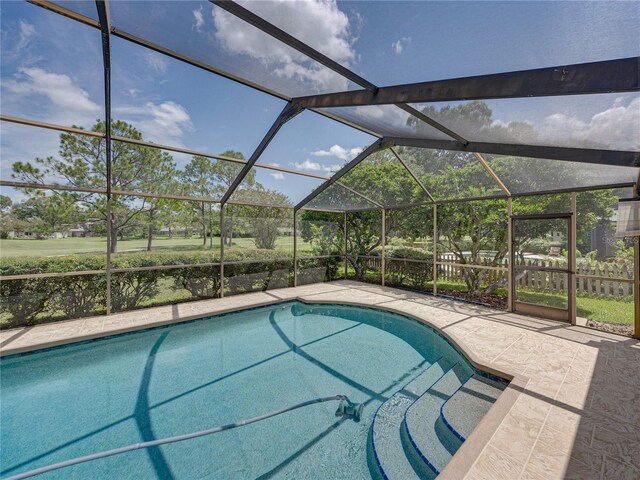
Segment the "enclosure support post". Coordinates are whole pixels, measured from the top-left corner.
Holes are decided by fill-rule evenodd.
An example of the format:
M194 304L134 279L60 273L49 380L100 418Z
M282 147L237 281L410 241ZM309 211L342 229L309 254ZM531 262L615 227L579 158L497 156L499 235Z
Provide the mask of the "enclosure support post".
M384 208L381 211L381 271L381 282L382 286L385 286L385 272L386 268L385 256L386 234L386 212Z
M640 339L640 236L636 236L633 238L634 244L634 303L635 307L634 330L634 337Z
M112 180L111 167L112 169L111 148L111 73L110 50L110 36L111 30L110 25L109 6L106 0L97 0L96 5L100 25L101 33L103 56L104 92L105 122L105 150L106 184L106 266L105 274L106 284L106 313L108 316L111 312L111 259L112 237L112 196L111 192Z
M347 243L348 245L347 234L347 213L345 210L344 215L343 229L344 243L344 278L346 279L348 275L348 260L347 256L348 248Z
M297 255L297 210L294 210L293 215L293 266L294 270L293 277L293 287L297 287L298 260Z
M572 325L576 324L577 311L576 298L576 281L575 277L576 267L577 231L577 196L576 192L572 192L571 197L571 210L570 233L568 258L569 264L568 285L568 300L569 320Z
M437 293L437 205L435 202L433 205L433 266L432 264L433 272L433 286L432 288L434 297Z
M514 290L513 273L514 271L513 266L514 262L513 249L513 223L512 216L513 212L512 197L507 198L508 233L507 241L508 243L508 263L507 296L507 310L512 313L514 309Z
M224 256L225 238L224 215L224 205L220 205L220 266L219 271L220 279L219 283L220 287L220 298L224 298Z

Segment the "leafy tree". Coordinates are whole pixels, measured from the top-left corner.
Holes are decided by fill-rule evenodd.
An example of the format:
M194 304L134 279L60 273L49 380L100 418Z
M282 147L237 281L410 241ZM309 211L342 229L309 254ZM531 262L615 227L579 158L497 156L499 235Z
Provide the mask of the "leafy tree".
M438 243L443 250L454 254L456 263L462 264L483 265L488 251L490 255L489 264L495 266L501 264L508 250L507 235L507 206L505 200L493 200L489 201L454 203L442 205L438 209ZM481 269L465 268L462 272L466 284L469 291L476 292L480 290L480 286L487 272ZM502 281L487 288L485 293L489 293L502 284Z
M32 163L15 162L13 166L13 177L21 181L45 184L52 177L64 179L69 186L86 188L105 189L107 182L105 147L104 139L69 133L63 133L60 137L59 159L54 157L38 158ZM168 178L175 176L175 165L170 155L158 149L150 147L122 142L112 142L111 189L115 190L137 192L159 192ZM112 239L111 248L112 253L117 251L118 238L122 236L122 231L131 225L138 217L149 209L149 200L145 198L141 199L125 195L114 195L111 212ZM107 219L107 211L105 197L99 194L79 192L67 195L90 208L91 215ZM112 134L142 141L142 134L132 126L123 121L113 121L112 126ZM101 133L105 132L105 121L97 121L90 131ZM51 196L57 196L62 194L55 193Z
M275 249L279 228L292 228L292 213L290 209L281 208L263 207L258 205L290 205L291 203L287 196L279 192L266 189L260 184L256 182L252 189L244 189L240 192L243 200L256 205L230 205L228 211L228 217L225 217L225 230L228 222L246 227L252 237L257 248L271 250Z
M315 211L304 210L299 215L299 233L301 238L306 242L311 243L312 251L314 256L329 255L338 252L342 254L344 243L343 215L339 213Z
M40 235L48 235L61 230L72 222L78 219L78 214L73 199L70 195L66 194L46 195L42 192L35 191L31 197L21 202L13 204L11 212L16 219L26 222L29 226L29 228Z
M215 166L215 172L216 178L223 188L223 193L227 191L241 170L241 165L229 162L218 162ZM234 221L232 216L227 220L225 220L225 244L231 246L234 233ZM256 185L255 174L255 170L250 170L241 184L241 188L252 188ZM241 152L233 151L229 150L222 153L221 156L231 158L239 159L244 161L245 159Z
M8 211L12 205L13 203L11 199L7 196L3 195L0 195L0 213L3 213Z
M201 156L194 156L184 170L182 177L184 191L185 195L207 198L219 198L223 196L239 173L241 169L241 165L235 163L223 161ZM206 245L207 235L207 230L213 238L213 206L211 202L199 202L192 205L198 217L203 239L203 246ZM250 171L243 183L251 187L255 184L255 172ZM222 155L228 157L244 160L243 156L240 152L226 151ZM229 239L233 234L233 225L232 221L225 226L229 232Z
M356 278L363 279L366 272L366 259L360 257L371 255L373 251L381 245L381 214L378 210L368 212L356 212L347 214L347 248L348 260L355 270Z
M186 195L206 198L213 198L220 195L221 189L216 177L216 170L215 166L218 161L207 157L199 156L193 156L189 164L185 166L182 176L184 189ZM211 222L212 210L212 206L210 202L202 202L192 204L198 215L204 247L206 245L208 228Z

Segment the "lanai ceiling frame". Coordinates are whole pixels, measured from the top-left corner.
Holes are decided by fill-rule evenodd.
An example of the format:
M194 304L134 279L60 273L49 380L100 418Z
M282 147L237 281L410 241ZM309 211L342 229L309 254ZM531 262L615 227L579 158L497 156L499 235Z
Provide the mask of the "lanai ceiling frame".
M288 46L293 48L353 82L363 87L368 94L375 97L379 90L377 86L350 70L257 15L231 0L208 0L212 3L262 31ZM470 143L464 138L420 111L404 102L394 102L395 106L424 123L438 130L462 145L466 146ZM311 193L294 207L295 212L325 190L334 182L327 181ZM433 198L411 170L398 156L397 152L392 152L414 180L433 202ZM339 178L345 174L368 156L360 154L350 164L351 168L339 171ZM369 198L349 188L352 192L376 205L385 208L385 206L373 201ZM303 102L293 99L290 105L303 106ZM504 184L498 180L496 182L500 188L504 188ZM481 162L484 168L488 169L485 163ZM496 178L495 174L489 170L491 175ZM348 188L343 184L339 184L343 187Z
M635 57L597 62L427 82L379 88L371 83L234 2L225 0L209 0L214 4L258 28L287 45L294 48L364 88L359 90L291 98L250 81L110 26L111 34L141 45L289 102L288 106L294 111L309 109L334 120L381 138L382 136L359 124L332 114L322 108L343 105L373 105L392 104L451 137L452 141L415 138L387 137L383 139L387 145L409 146L472 152L490 153L621 166L640 167L640 152L480 142L471 142L403 102L425 102L501 98L510 98L640 91L640 57ZM40 0L27 0L35 4L100 29L98 22L54 3ZM305 199L309 201L327 187L323 184ZM499 187L504 191L502 181L492 174ZM346 166L355 167L359 162L352 161ZM293 208L300 209L304 201ZM227 191L227 199L234 193ZM258 153L253 163L257 165Z
M379 90L377 86L330 58L245 8L231 0L208 0L213 4L255 27L279 41L323 65L354 83L362 87L374 96ZM413 107L399 102L396 106L419 120L431 126L464 145L468 144L467 140ZM298 210L305 200L310 200L322 192L334 182L327 181L308 195L304 200L294 207L294 211ZM223 199L222 203L232 195L238 184L232 186ZM293 99L290 103L291 108L304 108L301 103ZM350 188L348 189L369 201L372 200ZM239 184L248 171L239 174ZM354 166L367 156L357 155L358 161ZM378 206L377 202L372 202ZM345 171L340 177L344 175Z

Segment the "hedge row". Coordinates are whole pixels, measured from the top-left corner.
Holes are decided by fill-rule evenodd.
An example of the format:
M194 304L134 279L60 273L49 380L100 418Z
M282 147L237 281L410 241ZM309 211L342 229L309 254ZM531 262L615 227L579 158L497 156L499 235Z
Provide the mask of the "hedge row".
M113 269L170 266L176 268L120 272L111 272L111 306L113 313L156 305L185 301L220 297L220 266L188 266L197 264L214 262L210 252L144 252L113 255ZM65 319L71 319L105 313L107 301L106 273L92 274L6 280L0 282L0 328L9 328ZM225 255L225 262L256 260L260 263L224 264L225 295L287 287L293 285L293 260L263 260L268 256L274 257L274 251L248 250ZM44 273L63 273L77 271L104 271L106 267L105 255L90 254L59 257L36 257L7 259L0 262L0 276ZM300 259L298 265L298 285L334 280L344 275L343 260L340 256L320 259ZM421 264L393 261L388 264L388 281L392 284L402 284L408 278L413 285L423 285L431 276L430 270Z
M176 268L127 272L111 272L111 309L115 312L180 301L220 297L220 266L182 267L195 264L215 262L210 252L180 253L158 252L113 255L113 269L176 265ZM105 313L107 301L107 282L105 273L8 280L0 282L0 328L9 328L51 321L82 317ZM287 260L264 260L259 263L225 264L226 287L224 292L231 294L289 286L293 277L293 263ZM0 276L44 273L61 273L77 271L106 270L105 256L92 254L57 257L41 257L4 259L0 264ZM264 251L255 250L235 253L227 257L228 261L261 260L266 256ZM268 252L273 257L275 252Z
M106 270L106 254L77 254L58 257L14 257L0 260L0 276L46 273L57 273L100 270ZM153 266L176 265L188 265L220 262L219 254L214 256L212 251L178 252L150 251L152 252L135 252L114 254L111 261L113 269L134 268ZM262 260L269 261L275 257L284 258L291 256L284 252L269 250L254 249L225 252L225 262L252 260Z
M173 254L149 252L119 256L114 256L113 269L177 265L173 268L120 272L111 272L111 306L113 312L124 311L154 305L218 297L220 293L220 266L187 266L202 263L210 263L213 259L205 253ZM51 321L76 318L105 313L107 300L106 273L5 280L0 282L0 328L9 328ZM228 261L240 261L258 259L261 263L225 264L225 293L232 294L290 286L293 276L293 263L288 260L261 260L265 252L251 251L231 255ZM61 273L73 271L105 270L106 264L103 255L79 255L60 257L13 259L1 262L0 272L2 276L38 273Z

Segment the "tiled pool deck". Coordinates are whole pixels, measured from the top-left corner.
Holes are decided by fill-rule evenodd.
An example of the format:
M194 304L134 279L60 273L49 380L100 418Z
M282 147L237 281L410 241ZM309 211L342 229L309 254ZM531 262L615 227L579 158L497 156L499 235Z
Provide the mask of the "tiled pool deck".
M507 313L469 304L388 288L347 281L340 281L169 306L0 332L0 352L5 355L128 331L297 298L311 302L331 302L379 307L412 316L438 328L462 348L474 362L495 371L515 375L514 381L438 478L504 480L529 479L640 479L640 343L632 339L579 327Z

